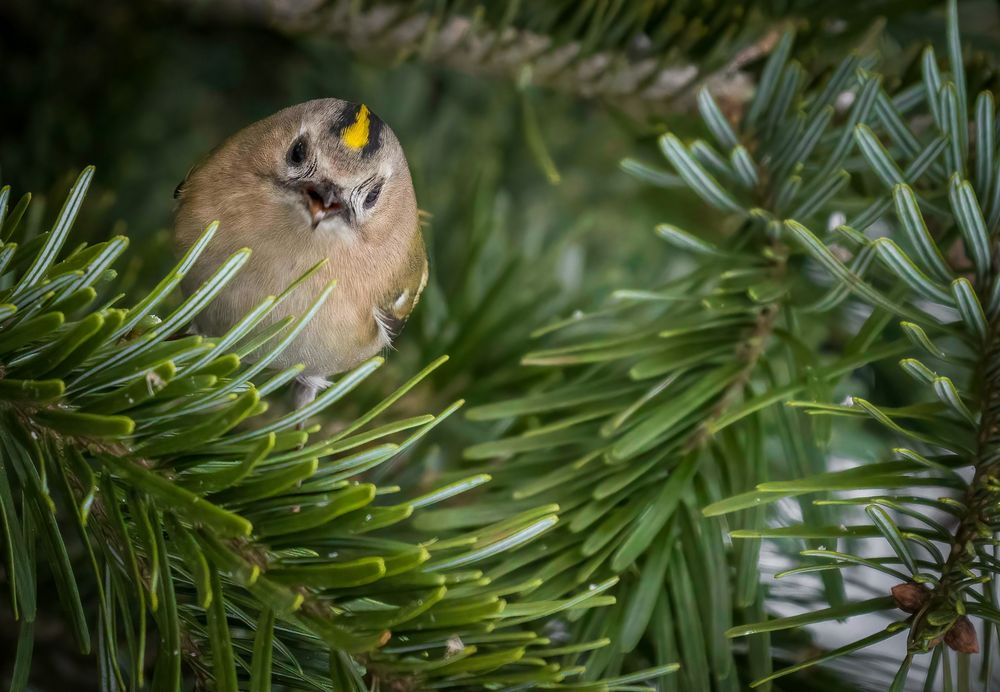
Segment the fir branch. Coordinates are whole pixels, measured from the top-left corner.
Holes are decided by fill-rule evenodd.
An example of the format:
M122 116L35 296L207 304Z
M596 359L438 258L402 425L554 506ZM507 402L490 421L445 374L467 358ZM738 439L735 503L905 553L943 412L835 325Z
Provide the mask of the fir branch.
M644 46L650 39L636 33L629 44L614 50L595 50L586 38L568 40L557 36L561 28L553 25L551 34L539 33L508 22L494 27L479 14L426 11L418 4L389 2L369 4L362 9L351 0L321 0L309 2L288 2L284 0L227 0L210 9L218 19L261 23L289 35L318 37L337 42L366 57L396 61L416 56L423 61L483 77L500 78L605 101L623 109L647 116L689 110L695 106L695 95L701 86L709 86L728 112L737 113L752 94L753 80L743 67L769 53L783 29L772 26L740 37L735 23L724 29L716 27L721 44L734 43L724 60L688 60L676 47L667 52L667 57ZM198 11L206 9L197 0L165 0ZM692 17L684 17L695 37L700 20L696 11ZM679 46L691 42L679 30Z
M168 338L217 293L239 268L247 252L236 252L200 289L161 320L153 315L209 242L213 225L157 288L130 310L90 307L108 262L125 249L123 238L62 253L93 171L85 170L50 233L26 232L37 241L4 246L9 263L0 268L0 356L4 375L0 380L0 440L6 453L0 461L0 527L5 533L5 564L13 610L25 618L17 656L26 667L37 607L35 542L38 535L80 650L90 652L92 635L79 584L88 576L96 585L97 639L102 675L122 686L143 684L148 614L152 614L160 640L152 673L155 686L181 687L184 660L222 689L235 690L244 671L270 669L282 684L323 690L364 688L355 654L422 685L462 681L470 671L490 668L497 680L559 682L576 673L553 664L524 672L517 663L539 636L519 626L562 608L606 606L598 591L556 605L515 590L499 598L477 572L459 568L527 546L557 520L547 511L512 525L501 520L471 541L448 545L432 540L393 540L375 533L408 520L415 510L468 491L489 480L483 473L394 505L374 503L378 488L356 478L408 449L461 406L461 400L439 412L371 428L372 422L444 361L441 357L333 436L309 443L319 426L297 429L302 414L239 428L268 408L251 379L296 334L326 295L322 293L303 317L283 320L261 333L253 331L287 293L258 307L224 338L235 350L270 349L250 368L217 342L199 337ZM467 651L460 666L445 654L432 666L387 652L391 637L407 638L442 625L457 636L475 635L487 616L498 640ZM381 365L376 357L340 379L306 413L314 414L334 403ZM9 187L0 189L0 224L11 238L17 223L3 226ZM69 546L80 540L87 558L74 567ZM501 647L506 636L525 643L513 652ZM54 520L57 508L67 517L68 532ZM254 622L270 622L269 633L253 632ZM328 677L336 665L350 683ZM272 644L255 646L258 635ZM431 660L440 653L431 641Z
M849 654L908 628L908 645L890 689L904 690L915 654L934 650L926 687L933 687L939 660L948 661L948 647L962 654L960 672L980 647L970 616L981 616L991 649L994 643L995 594L986 586L998 566L985 549L994 541L997 494L997 383L995 361L1000 357L995 236L1000 202L992 193L993 139L980 135L974 145L968 143L967 94L955 2L950 2L948 28L950 75L942 76L931 48L924 53L923 83L909 89L921 97L904 110L902 95L892 99L882 94L878 77L859 72L858 92L841 133L831 133L819 154L820 177L836 169L847 158L852 138L858 150L852 175L885 191L858 200L824 193L841 207L863 210L833 231L814 233L801 220L787 219L783 225L794 249L834 276L835 286L822 297L799 308L806 313L830 311L852 294L876 309L845 348L855 354L874 344L893 317L903 318L902 327L918 352L900 362L901 369L934 399L890 408L857 397L837 406L821 400L790 402L814 415L861 416L875 420L890 436L906 438L915 448L896 448L897 460L817 473L796 480L759 483L755 490L711 504L704 512L713 516L819 492L870 490L873 496L823 501L823 506L863 504L870 524L850 525L818 522L809 517L785 527L734 530L733 538L807 539L849 537L881 538L890 555L875 558L845 550L806 550L801 555L825 561L785 572L836 573L853 566L908 579L892 588L892 605L910 615L882 631L814 659L757 678L755 685ZM782 132L804 132L813 127L802 120L788 127L755 100L747 118L780 148ZM737 204L734 187L689 174L685 178L702 197L719 208ZM793 68L780 73L773 58L764 72L760 89L768 99L798 79ZM819 610L790 618L754 623L737 632L776 631L823 616ZM974 125L978 133L997 126L988 95L980 95ZM914 135L919 117L911 111L919 103L934 117L934 131ZM959 497L923 497L905 490L924 486L959 490ZM885 609L885 600L831 606L830 611ZM930 507L951 513L957 521L950 530L927 513ZM828 84L820 94L805 97L815 114L833 90ZM784 186L784 197L800 194L801 179ZM774 154L765 147L754 154L781 163L783 153ZM992 652L984 652L982 677L989 677ZM884 230L873 240L866 231L879 220ZM807 172L810 164L785 157L785 163ZM972 466L972 479L967 482L954 470ZM728 137L705 107L710 127ZM878 123L872 121L870 105L878 101ZM928 310L926 303L944 308L940 315ZM829 124L822 117L813 121L820 130ZM903 522L908 518L922 522L918 529ZM947 197L947 209L931 201ZM946 684L952 684L952 671L945 670ZM947 542L947 557L937 545ZM972 182L982 191L978 201Z
M736 356L744 365L725 389L712 410L692 435L685 448L689 450L695 449L709 443L713 437L713 426L727 414L740 401L740 397L749 383L766 351L777 324L782 305L779 301L763 306L759 311L755 325L746 339L738 345ZM785 259L775 260L774 273L779 276L785 272ZM777 253L779 257L784 257L784 253Z
M940 568L940 579L922 601L915 615L909 640L912 650L925 652L943 640L953 649L962 653L978 653L980 649L975 631L970 625L963 606L959 605L968 584L960 584L974 574L980 557L981 542L991 540L996 530L997 505L1000 500L1000 450L998 446L998 417L1000 394L1000 373L996 366L1000 356L1000 318L990 320L989 337L984 346L977 369L983 375L979 397L981 417L978 426L977 447L972 464L974 473L960 500L962 512L952 533L947 559ZM998 274L995 264L989 280L996 281ZM987 287L979 291L982 297Z

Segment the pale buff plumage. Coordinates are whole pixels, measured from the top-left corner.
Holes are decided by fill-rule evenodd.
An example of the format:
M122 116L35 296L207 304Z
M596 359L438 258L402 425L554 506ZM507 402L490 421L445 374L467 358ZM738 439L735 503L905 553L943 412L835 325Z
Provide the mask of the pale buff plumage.
M320 260L328 262L271 314L270 321L301 314L332 279L338 283L318 314L273 364L281 368L301 363L305 366L298 396L300 404L313 396L323 377L350 369L389 345L418 300L427 279L427 262L411 178L403 150L391 130L362 106L335 99L321 99L287 108L238 132L207 157L179 187L174 239L178 250L185 251L212 221L219 221L218 232L185 281L187 291L201 285L227 256L246 246L253 251L247 264L211 305L195 320L199 331L212 336L220 335L269 295L277 295ZM382 186L370 208L366 208L378 181Z

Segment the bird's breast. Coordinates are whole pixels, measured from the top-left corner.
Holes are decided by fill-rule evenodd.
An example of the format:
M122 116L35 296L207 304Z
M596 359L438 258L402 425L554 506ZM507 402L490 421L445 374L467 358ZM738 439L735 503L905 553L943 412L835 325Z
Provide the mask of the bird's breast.
M297 280L323 259L327 261L296 287L281 298L280 304L270 312L260 327L271 325L289 317L298 320L315 308L313 316L297 335L272 362L275 367L284 368L302 364L307 375L329 375L351 369L389 345L377 319L378 303L387 292L393 269L368 253L351 252L349 248L339 248L341 252L275 252L271 246L255 247L251 246L252 254L247 264L197 320L199 330L210 336L221 336L246 314L270 296L280 296ZM214 268L200 262L187 280L196 287L209 278ZM249 358L260 359L279 341L279 336ZM318 308L316 304L330 284L336 282Z

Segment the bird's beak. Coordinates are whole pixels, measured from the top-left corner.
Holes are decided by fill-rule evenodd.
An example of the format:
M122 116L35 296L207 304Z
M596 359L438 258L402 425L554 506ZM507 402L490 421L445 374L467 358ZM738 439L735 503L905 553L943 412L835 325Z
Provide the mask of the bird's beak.
M306 207L312 221L313 228L317 227L319 223L328 217L340 214L346 215L347 208L343 201L340 188L336 185L327 181L304 181L300 187Z

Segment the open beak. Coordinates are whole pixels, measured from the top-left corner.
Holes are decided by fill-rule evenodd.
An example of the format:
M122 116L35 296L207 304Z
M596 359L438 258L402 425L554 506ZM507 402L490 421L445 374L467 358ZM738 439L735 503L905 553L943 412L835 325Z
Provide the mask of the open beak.
M346 208L340 193L340 188L332 183L324 181L307 181L301 187L303 197L314 228L327 217L345 213Z

